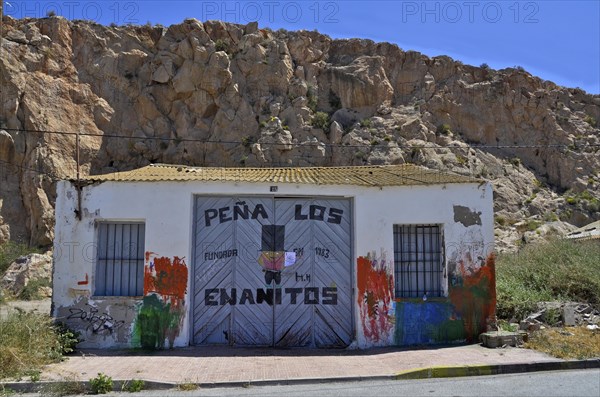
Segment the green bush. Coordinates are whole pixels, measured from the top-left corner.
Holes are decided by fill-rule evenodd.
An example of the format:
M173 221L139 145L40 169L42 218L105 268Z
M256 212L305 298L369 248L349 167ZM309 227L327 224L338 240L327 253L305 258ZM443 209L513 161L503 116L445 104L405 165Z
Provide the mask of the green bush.
M132 379L132 380L124 382L122 387L122 391L126 391L132 393L138 392L144 389L145 383L143 380L136 379Z
M20 311L11 311L0 319L0 379L7 378L16 378L37 371L44 365L62 360L63 344L50 316L36 313L27 313Z
M66 324L62 323L57 323L54 328L58 338L61 354L65 355L69 354L75 351L76 345L81 341L80 336L81 336L80 332L70 329Z
M227 52L229 48L229 46L227 42L226 42L221 39L217 39L215 42L215 50L218 51L222 51Z
M364 128L370 128L372 124L372 120L369 118L367 118L360 121L360 126Z
M520 319L535 309L537 302L557 300L567 300L588 302L592 304L600 304L600 246L595 241L581 242L566 240L554 240L549 242L533 245L528 245L516 253L498 255L496 271L497 277L497 309L498 317L508 319L512 317Z
M441 135L449 135L452 133L451 128L449 124L440 124L437 129L437 133Z
M324 130L324 131L328 131L331 123L330 119L328 114L324 112L319 111L317 112L316 112L312 119L311 123L313 127L320 128Z
M90 387L92 394L105 394L111 392L113 389L113 382L112 378L102 373L98 373L98 377L90 379Z
M597 126L597 122L595 118L589 115L586 115L585 119L584 117L584 121L590 125L590 126L595 128Z
M307 106L314 112L316 112L318 103L318 96L316 90L313 86L309 85L307 91L307 96L308 102Z

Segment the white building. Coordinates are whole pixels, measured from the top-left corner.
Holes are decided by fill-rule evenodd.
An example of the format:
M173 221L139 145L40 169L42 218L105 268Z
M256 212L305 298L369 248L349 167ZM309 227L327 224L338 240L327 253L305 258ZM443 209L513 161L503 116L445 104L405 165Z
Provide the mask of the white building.
M152 165L137 170L89 177L80 184L80 193L75 181L60 181L57 188L53 288L53 315L82 333L84 347L168 347L207 344L332 347L398 345L474 340L495 314L492 189L488 183L463 176L441 173L410 165L318 168L201 168L167 165Z

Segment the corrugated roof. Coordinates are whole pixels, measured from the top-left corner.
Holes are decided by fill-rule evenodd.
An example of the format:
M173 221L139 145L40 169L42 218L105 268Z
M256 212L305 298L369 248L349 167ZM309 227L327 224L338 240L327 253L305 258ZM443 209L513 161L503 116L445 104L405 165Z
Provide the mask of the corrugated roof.
M206 182L219 181L266 183L282 183L332 185L386 186L443 184L454 183L477 183L482 181L478 179L445 172L441 172L410 164L379 166L317 167L261 168L194 167L178 165L155 164L129 171L82 177L83 182L91 183L108 181L129 182L176 181L202 181Z
M565 238L572 239L600 239L600 220L592 223L575 230L567 234Z

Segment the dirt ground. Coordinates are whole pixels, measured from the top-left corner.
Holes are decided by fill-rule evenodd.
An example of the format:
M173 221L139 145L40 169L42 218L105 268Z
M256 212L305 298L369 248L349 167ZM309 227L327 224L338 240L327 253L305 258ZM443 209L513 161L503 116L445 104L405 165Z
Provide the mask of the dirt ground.
M41 300L23 301L18 300L5 302L4 304L0 305L0 317L5 316L8 312L17 308L29 312L34 310L40 313L50 314L51 298L46 298Z

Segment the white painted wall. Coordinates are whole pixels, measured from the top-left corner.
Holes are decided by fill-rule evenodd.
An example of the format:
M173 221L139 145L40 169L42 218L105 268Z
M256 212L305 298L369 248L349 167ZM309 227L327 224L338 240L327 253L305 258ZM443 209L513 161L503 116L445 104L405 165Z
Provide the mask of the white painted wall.
M189 284L192 278L192 265L193 201L194 195L272 195L269 190L270 184L210 182L107 182L88 186L83 189L82 200L83 215L81 221L76 218L77 198L76 190L69 181L60 181L57 186L54 264L54 314L58 315L59 309L71 306L84 297L89 297L92 305L95 301L93 297L95 225L96 221L144 221L146 225L145 250L169 257L185 257L190 270ZM358 256L365 256L370 252L386 252L388 262L393 272L393 224L443 224L447 257L459 245L470 239L478 243L487 254L493 249L493 211L491 186L487 184L453 184L430 186L412 186L373 188L354 186L339 186L278 184L277 196L331 196L352 197L354 201L354 273ZM461 205L481 213L481 224L467 227L454 221L454 205ZM97 347L121 346L114 335L99 337L90 336L87 345ZM141 301L130 298L106 298L101 303L128 306L134 311ZM175 346L186 346L189 342L189 309ZM358 346L365 347L373 344L364 339L355 306L355 320ZM79 281L85 280L87 273L89 280L88 285L78 285ZM389 339L378 344L384 345L393 343L393 335ZM191 287L188 283L188 295L185 300L189 305Z

